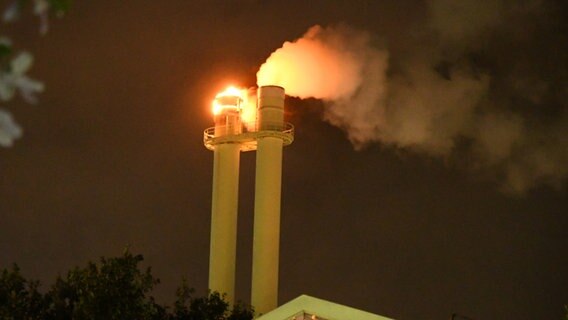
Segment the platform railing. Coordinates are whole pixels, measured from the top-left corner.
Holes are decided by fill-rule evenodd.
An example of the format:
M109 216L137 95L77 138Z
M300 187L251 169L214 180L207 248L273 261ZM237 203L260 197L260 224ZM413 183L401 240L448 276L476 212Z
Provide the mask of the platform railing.
M223 126L211 127L204 130L204 144L207 149L214 150L215 145L226 143L237 143L241 145L241 151L249 151L256 150L257 140L266 137L272 137L282 139L284 145L288 145L292 143L294 139L294 127L290 122L268 123L264 122L259 129L256 123L250 124L243 123L242 130L238 133L232 133L235 131L229 131ZM223 134L216 134L216 129Z

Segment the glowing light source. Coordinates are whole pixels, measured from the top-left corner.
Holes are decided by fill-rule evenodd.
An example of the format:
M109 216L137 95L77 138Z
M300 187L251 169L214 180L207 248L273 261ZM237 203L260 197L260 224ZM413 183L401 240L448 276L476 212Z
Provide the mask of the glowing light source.
M254 89L247 89L234 86L229 86L229 87L215 96L212 105L212 111L214 115L220 114L224 111L234 111L240 114L240 117L245 127L254 128L254 123L256 119L256 93Z
M237 88L233 86L230 86L222 92L218 93L213 101L213 106L212 110L214 115L220 114L223 110L230 109L241 113L242 108L244 104L244 97L246 97L246 90Z

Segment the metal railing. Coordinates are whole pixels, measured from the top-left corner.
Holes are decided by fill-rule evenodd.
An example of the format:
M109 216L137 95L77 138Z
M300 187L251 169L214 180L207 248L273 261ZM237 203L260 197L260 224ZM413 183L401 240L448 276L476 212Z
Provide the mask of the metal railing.
M285 122L279 123L263 123L258 129L256 123L249 126L243 123L242 130L238 133L232 133L235 132L226 130L224 126L214 127L207 128L204 132L203 140L207 149L214 150L215 145L226 143L235 143L241 145L241 151L247 151L256 150L258 138L272 137L282 139L284 145L288 145L292 143L294 139L294 127L291 123ZM225 134L216 135L216 127L220 132Z

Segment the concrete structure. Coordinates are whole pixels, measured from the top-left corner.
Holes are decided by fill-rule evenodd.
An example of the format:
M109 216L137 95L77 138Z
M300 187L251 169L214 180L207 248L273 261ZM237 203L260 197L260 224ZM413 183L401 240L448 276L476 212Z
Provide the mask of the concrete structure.
M233 303L235 282L237 212L240 152L258 150L257 159L254 239L253 250L253 270L252 303L259 310L266 313L277 306L278 262L282 147L293 142L293 125L283 122L284 106L284 89L276 86L267 86L258 88L258 101L257 120L254 125L244 125L241 119L244 91L232 89L218 95L213 104L215 119L215 126L204 131L204 145L214 152L214 162L209 279L209 290L227 294L227 300Z
M265 313L276 308L278 295L280 220L281 192L282 158L283 138L267 136L258 138L256 164L253 252L251 302L258 314ZM258 97L258 123L260 131L282 131L284 127L284 89L276 86L268 86L259 88Z
M301 295L293 300L257 318L259 320L392 320L392 319L353 308L324 300L305 295Z
M227 294L227 299L232 302L234 297L235 277L238 195L240 148L239 142L230 140L217 144L213 147L214 155L211 226L210 245L209 278L209 287L212 291L216 291ZM214 137L226 137L237 136L243 131L240 117L242 100L239 96L229 93L225 95L217 96L214 102L214 113L215 125L213 133Z

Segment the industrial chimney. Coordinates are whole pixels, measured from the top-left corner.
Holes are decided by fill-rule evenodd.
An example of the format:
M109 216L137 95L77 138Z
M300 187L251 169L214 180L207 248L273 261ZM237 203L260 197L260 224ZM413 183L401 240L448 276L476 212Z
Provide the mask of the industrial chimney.
M280 224L282 159L282 152L284 141L280 136L267 136L258 137L257 145L255 191L253 250L252 281L251 303L259 314L265 313L277 307L279 256ZM284 89L276 86L265 86L258 89L258 123L259 131L268 131L281 132L284 127Z
M234 298L239 167L240 152L257 150L256 169L252 278L252 289L251 302L258 314L263 314L277 307L279 253L281 181L282 169L282 147L293 142L293 125L284 122L284 88L276 86L263 86L258 89L257 104L257 121L252 125L242 123L242 113L247 91L231 88L217 96L214 101L215 127L206 129L204 135L204 145L214 152L210 258L209 273L209 290L227 294L227 299L231 304Z
M228 90L227 92L219 95L215 98L213 106L215 125L212 131L213 137L221 140L211 145L214 155L211 225L210 246L209 277L209 290L227 294L228 301L233 303L235 282L236 248L239 166L241 149L238 137L242 130L241 116L243 99L238 95L238 91Z

